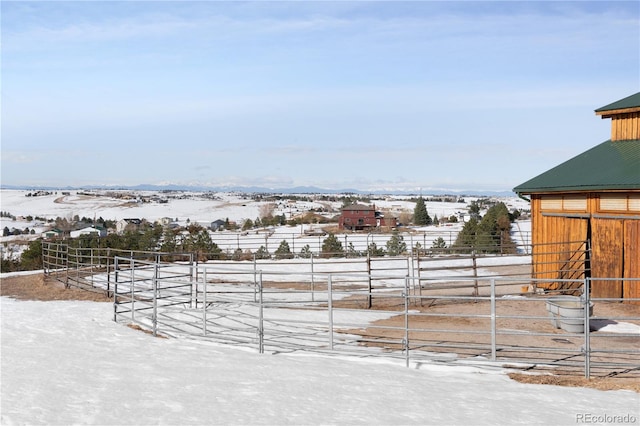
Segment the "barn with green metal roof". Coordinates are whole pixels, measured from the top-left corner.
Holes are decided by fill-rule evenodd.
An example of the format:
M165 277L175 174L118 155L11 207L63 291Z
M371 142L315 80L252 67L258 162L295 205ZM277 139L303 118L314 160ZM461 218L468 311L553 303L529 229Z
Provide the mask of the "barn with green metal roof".
M640 92L594 110L597 115L612 120L610 139L529 180L514 188L514 192L522 197L530 199L532 217L533 277L551 281L544 287L550 290L561 289L563 284L552 280L563 278L591 277L593 297L630 298L640 298L640 280L623 280L619 278L640 278ZM542 249L545 245L555 245L562 248L554 250Z

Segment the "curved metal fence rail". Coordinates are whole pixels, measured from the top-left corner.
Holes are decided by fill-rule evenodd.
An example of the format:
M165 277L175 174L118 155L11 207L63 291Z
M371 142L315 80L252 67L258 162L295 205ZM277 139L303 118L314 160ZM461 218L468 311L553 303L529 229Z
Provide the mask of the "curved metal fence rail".
M640 299L593 299L589 297L590 279L554 279L553 283L566 283L572 294L578 289L582 297L574 297L582 308L582 329L568 331L557 328L557 320L549 310L549 301L563 292L544 293L538 290L548 282L530 277L530 264L518 256L448 256L380 258L305 259L195 262L189 254L164 253L102 252L88 249L78 250L59 245L47 245L45 272L68 284L95 291L104 291L113 296L114 320L137 325L155 335L195 337L233 345L252 347L261 352L308 351L401 359L406 365L441 361L498 366L526 370L531 368L580 373L586 376L627 375L640 378ZM636 325L623 332L606 326L622 324ZM627 281L640 286L640 279ZM592 316L590 305L596 306Z
M582 330L569 332L552 327L546 304L552 296L532 293L523 295L522 286L533 287L540 281L522 278L494 277L475 279L445 276L419 280L421 293L411 287L416 277L380 276L387 284L370 290L367 285L371 275L351 271L309 273L258 270L250 263L228 267L218 264L200 264L196 268L198 279L188 282L170 274L175 265L134 260L115 283L114 320L137 324L157 335L177 336L186 334L223 343L253 347L260 352L309 351L404 359L406 364L439 361L509 365L525 370L533 367L582 371L585 377L640 372L640 334L590 330L594 321L640 323L640 315L592 316L586 308ZM618 303L617 299L593 299L581 297L580 306L588 306L592 303ZM442 307L465 306L464 313ZM415 309L416 305L431 306L435 309ZM367 309L369 299L374 299L374 309ZM582 288L588 290L589 280L582 280Z

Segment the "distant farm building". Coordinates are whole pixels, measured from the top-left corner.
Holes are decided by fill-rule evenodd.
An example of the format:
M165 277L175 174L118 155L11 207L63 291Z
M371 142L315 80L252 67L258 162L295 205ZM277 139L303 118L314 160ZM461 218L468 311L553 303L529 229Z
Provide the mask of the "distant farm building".
M223 230L225 228L226 222L223 220L219 219L210 223L209 228L210 229L213 231Z
M581 275L593 278L640 278L640 92L595 110L600 117L612 119L611 139L606 141L518 186L514 190L518 195L530 197L532 218L533 268L534 277L547 279L572 278ZM591 293L593 297L640 298L640 282L615 280L604 281L594 280ZM541 249L543 244L556 243L564 247L555 254ZM563 264L562 273L551 268L551 264Z
M70 238L75 238L79 237L83 235L94 235L99 237L103 237L107 235L106 229L99 227L89 226L91 227L86 227L78 230L70 231Z
M48 230L42 233L42 235L45 239L49 239L60 238L64 235L64 233L61 229L53 228L55 229Z
M343 208L339 221L339 228L344 229L358 231L382 227L397 227L397 218L393 217L386 218L383 214L375 209L375 205L370 206L359 204L353 204Z
M127 230L136 231L142 223L142 220L137 218L127 218L119 220L116 224L116 233L121 234Z

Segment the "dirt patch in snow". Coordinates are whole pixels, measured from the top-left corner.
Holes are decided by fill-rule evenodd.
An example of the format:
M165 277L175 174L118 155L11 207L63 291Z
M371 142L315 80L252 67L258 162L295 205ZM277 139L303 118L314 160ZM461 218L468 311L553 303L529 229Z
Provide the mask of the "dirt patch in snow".
M5 296L21 300L51 301L60 300L81 300L101 302L111 302L114 300L106 296L105 292L92 292L74 288L65 288L64 284L56 280L50 279L45 279L44 274L27 275L4 277L0 280L0 296Z

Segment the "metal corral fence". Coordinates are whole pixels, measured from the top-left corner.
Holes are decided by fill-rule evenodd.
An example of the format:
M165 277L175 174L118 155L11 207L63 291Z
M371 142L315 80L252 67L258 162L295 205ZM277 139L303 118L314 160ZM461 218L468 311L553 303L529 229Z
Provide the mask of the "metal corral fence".
M254 229L247 231L218 231L209 233L212 241L224 252L229 256L238 251L244 251L255 252L262 247L267 253L274 253L283 241L287 242L292 253L297 254L306 246L316 255L321 254L323 242L328 235L322 228L302 230L294 232L265 228L267 229ZM422 250L429 250L440 237L447 247L451 247L455 244L461 226L457 226L455 230L444 225L434 230L392 233L388 232L372 232L368 233L343 231L334 234L349 256L349 249L359 252L366 252L371 244L384 248L387 242L394 235L402 238L409 252L415 251L418 247ZM515 250L530 255L531 232L520 230L516 223L512 228L510 239Z
M552 283L572 291L541 291L551 281L531 278L530 257L468 254L369 258L310 258L306 259L196 262L191 254L141 252L98 249L71 249L62 244L44 243L45 273L71 286L106 292L114 298L114 320L138 325L157 335L173 336L188 335L230 344L255 347L259 352L314 351L400 358L407 364L440 361L509 366L520 369L543 368L588 376L625 375L640 377L640 299L590 299L591 279L554 279ZM572 316L560 315L560 307L571 312Z
M313 255L289 259L281 259L276 262L270 259L259 259L254 255L249 261L211 260L205 262L209 265L223 265L227 268L233 268L235 264L244 269L248 263L255 270L279 271L283 267L293 267L312 276L316 272L325 273L360 273L369 275L369 289L374 288L381 275L393 275L398 283L407 276L428 277L446 270L457 271L458 275L470 277L481 277L485 275L511 275L509 269L520 266L525 275L529 275L530 255L522 253L513 253L507 256L478 253L474 250L449 249L444 248L436 251L426 251L412 255L391 257L385 256L329 257L325 256L339 256L341 253L326 253L321 256ZM62 282L68 287L111 291L111 272L115 271L115 257L164 263L174 262L190 265L190 274L197 280L198 270L195 266L202 263L198 262L198 253L176 253L128 250L89 247L85 248L72 247L65 243L44 241L42 254L45 273ZM211 257L200 253L200 257ZM523 275L522 271L517 274Z
M115 256L132 260L149 260L157 262L177 262L187 265L195 265L194 253L169 253L131 250L123 250L108 248L83 248L71 247L65 243L43 241L42 257L44 273L49 276L65 284L67 288L74 287L86 290L112 293L112 277L117 280L117 271L115 267ZM121 261L119 265L124 266L127 262Z
M540 280L502 277L471 279L458 276L419 278L414 276L380 275L375 277L385 284L369 290L368 283L373 276L356 272L314 273L289 272L281 265L278 271L257 270L249 263L245 268L206 264L196 265L198 279L191 281L181 279L182 265L116 258L119 277L114 282L114 320L139 325L156 335L177 336L185 334L228 344L255 347L259 352L308 351L340 353L370 357L378 356L404 359L405 364L440 361L509 365L526 370L533 366L566 371L582 371L587 378L592 375L637 374L640 370L640 346L638 325L626 331L612 330L613 324L639 324L640 317L631 310L618 310L620 299L590 299L588 290L592 280L582 280L583 297L536 294L528 290ZM571 310L571 315L554 312L556 306ZM366 309L371 298L375 309Z

